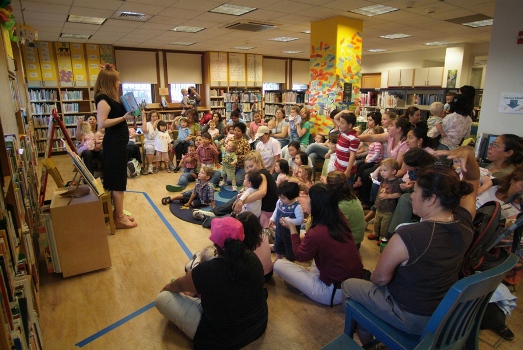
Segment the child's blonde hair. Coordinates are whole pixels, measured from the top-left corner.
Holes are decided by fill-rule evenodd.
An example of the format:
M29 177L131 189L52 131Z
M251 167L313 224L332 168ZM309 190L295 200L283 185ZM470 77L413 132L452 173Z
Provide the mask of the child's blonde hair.
M383 160L380 165L381 166L398 171L400 168L400 166L398 162L393 158L387 158Z
M440 116L440 115L444 109L444 104L440 102L433 102L430 106L430 111L431 115L436 116Z
M376 134L380 134L384 133L384 128L382 126L376 125L378 126L374 126L372 129L375 135Z
M233 152L235 152L237 149L237 145L235 141L231 139L227 141L227 145L228 143L232 143L233 144L231 150Z
M84 135L92 132L92 129L90 124L86 121L84 121L83 123L82 121L81 128L82 134L84 134Z
M209 177L210 178L212 178L214 172L212 168L211 167L207 167L203 166L202 169L204 171L205 175Z
M305 176L306 174L306 178L308 181L312 181L313 170L311 166L305 165L301 165L300 168L302 171L302 176Z

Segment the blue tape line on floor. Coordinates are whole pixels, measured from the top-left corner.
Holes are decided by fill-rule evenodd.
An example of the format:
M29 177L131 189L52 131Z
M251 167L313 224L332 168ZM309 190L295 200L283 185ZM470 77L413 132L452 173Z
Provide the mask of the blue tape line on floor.
M155 302L151 302L151 303L134 312L109 326L96 333L89 337L75 344L75 346L80 348L85 346L109 332L123 324L128 321L138 316L148 310L152 308L155 304ZM172 235L187 255L188 258L191 258L193 254L185 244L181 238L167 220L147 193L139 191L127 191L125 192L143 194L149 203L166 226L169 230Z
M123 318L120 320L107 327L87 338L74 345L80 348L88 344L102 336L126 322L130 320L148 310L155 306L155 302L151 302L151 303L134 312L128 316Z

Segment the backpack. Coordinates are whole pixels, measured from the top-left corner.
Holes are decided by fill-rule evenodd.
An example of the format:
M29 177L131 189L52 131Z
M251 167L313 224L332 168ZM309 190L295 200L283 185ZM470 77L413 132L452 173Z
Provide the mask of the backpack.
M505 220L501 218L501 204L495 200L487 202L477 209L473 222L474 234L472 242L466 253L462 262L460 273L460 277L466 277L474 273L484 261L486 255L500 234L502 233L505 228Z
M134 158L127 162L127 176L130 178L140 177L141 168L141 166L139 162Z

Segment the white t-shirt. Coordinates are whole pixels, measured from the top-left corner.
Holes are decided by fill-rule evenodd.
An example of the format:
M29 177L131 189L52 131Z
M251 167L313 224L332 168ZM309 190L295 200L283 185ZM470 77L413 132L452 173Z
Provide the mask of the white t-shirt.
M261 141L259 141L256 146L256 150L261 154L264 164L266 168L270 168L274 165L275 161L274 157L281 154L281 146L280 142L275 139L270 137L266 144Z
M164 152L164 153L168 152L169 147L169 143L173 142L172 141L172 138L170 136L168 132L163 132L159 130L158 129L156 134L155 141L155 150L160 152Z

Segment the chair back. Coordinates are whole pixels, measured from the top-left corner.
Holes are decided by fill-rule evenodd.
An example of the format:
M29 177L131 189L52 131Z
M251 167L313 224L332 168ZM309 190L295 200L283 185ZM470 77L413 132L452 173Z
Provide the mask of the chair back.
M469 276L458 281L453 286L447 293L430 319L420 339L422 339L429 333L433 335L436 342L435 348L440 349L461 349L465 344L471 333L477 333L480 321L494 291L501 282L509 270L513 268L518 261L518 257L511 253L504 262L498 266L489 270Z

